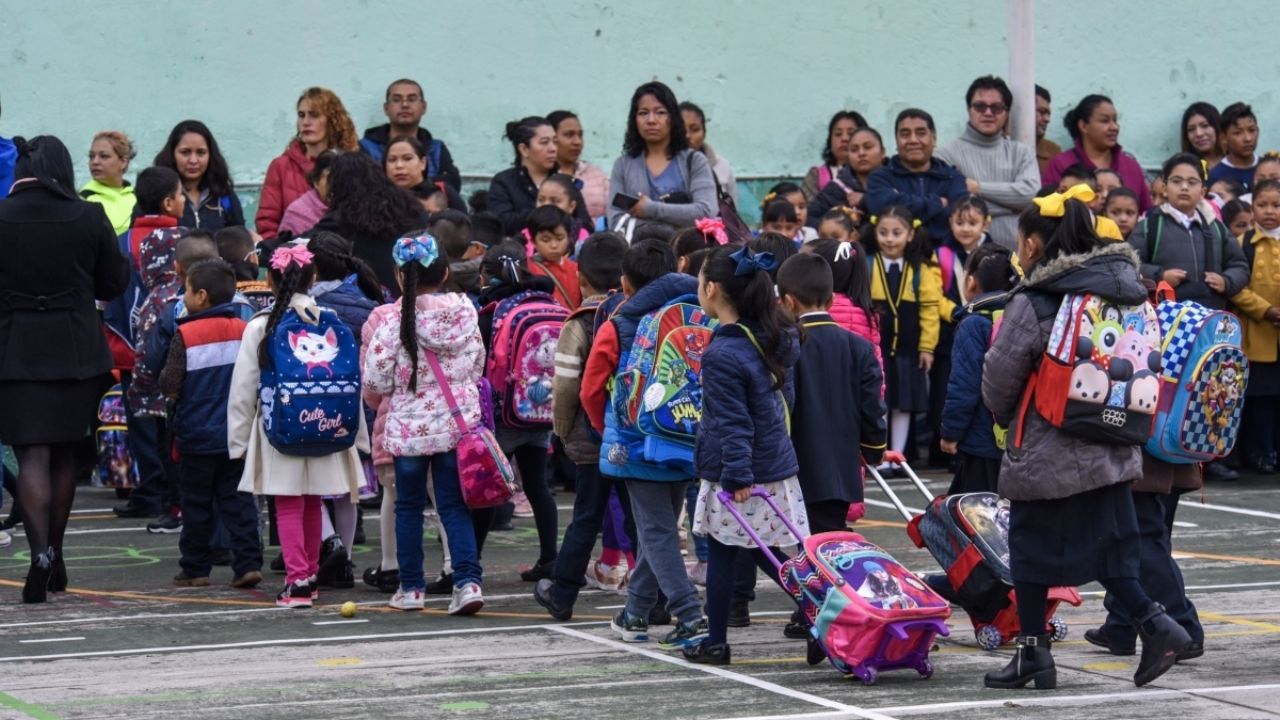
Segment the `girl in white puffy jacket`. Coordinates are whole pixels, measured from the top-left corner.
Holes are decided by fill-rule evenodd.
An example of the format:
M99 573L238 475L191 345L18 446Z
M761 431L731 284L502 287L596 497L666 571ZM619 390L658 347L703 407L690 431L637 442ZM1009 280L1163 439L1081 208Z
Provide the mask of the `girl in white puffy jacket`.
M392 249L404 293L396 309L377 314L385 318L365 348L362 367L366 399L386 399L378 421L383 425L382 448L394 457L397 499L395 524L400 585L389 605L406 611L424 608L423 542L422 537L428 471L433 479L437 509L445 529L452 559L454 588L449 613L459 615L474 614L484 605L481 590L482 575L470 514L461 497L456 452L461 433L440 383L447 383L464 421L471 427L481 422L477 383L483 372L485 354L473 304L462 294L438 292L448 280L448 260L433 237L426 233L400 238ZM443 375L438 379L431 362L433 355Z

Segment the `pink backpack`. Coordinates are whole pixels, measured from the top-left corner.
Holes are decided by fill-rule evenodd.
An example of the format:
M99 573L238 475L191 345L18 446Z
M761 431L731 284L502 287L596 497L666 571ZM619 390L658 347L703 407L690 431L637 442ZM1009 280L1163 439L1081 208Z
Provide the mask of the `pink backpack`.
M478 426L469 426L463 417L444 373L434 352L424 351L425 357L434 375L449 408L451 414L461 433L456 450L456 458L461 492L465 505L471 509L482 509L502 505L509 501L515 491L515 478L510 463L493 434L483 423Z
M502 423L510 428L528 430L549 430L552 425L552 384L555 373L555 351L562 328L570 313L549 294L526 290L486 308L493 308L490 350L486 365L485 375L493 389Z

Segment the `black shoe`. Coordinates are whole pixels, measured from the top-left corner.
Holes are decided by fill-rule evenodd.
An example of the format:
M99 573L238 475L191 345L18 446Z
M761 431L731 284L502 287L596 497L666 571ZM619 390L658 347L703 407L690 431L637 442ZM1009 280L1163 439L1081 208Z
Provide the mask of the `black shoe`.
M233 560L233 554L230 549L223 548L218 549L213 549L210 554L210 562L213 566L226 567L231 565Z
M657 626L664 626L672 623L672 617L670 613L666 608L664 604L660 604L651 609L648 618L648 624L650 627Z
M426 583L424 593L430 595L452 595L453 591L453 574L442 574L436 580Z
M399 575L398 570L391 570L383 571L379 565L378 567L370 568L365 571L363 575L363 580L365 584L384 593L393 593L399 588Z
M735 628L749 627L751 623L748 601L734 601L731 605L728 616L728 627Z
M1105 649L1112 654L1118 656L1132 656L1136 654L1136 645L1122 645L1108 636L1101 626L1100 628L1087 630L1084 635L1086 641L1094 645Z
M699 644L683 647L681 651L686 660L692 663L721 666L731 664L731 655L730 646L726 643L714 645L710 645L705 641Z
M1201 657L1204 653L1204 649L1203 642L1192 641L1192 643L1176 654L1176 662L1184 662Z
M1169 617L1161 604L1152 602L1148 607L1147 613L1136 625L1142 641L1142 651L1140 661L1134 676L1135 685L1141 687L1153 681L1169 670L1175 664L1178 654L1187 650L1192 644L1190 636L1176 621Z
M158 513L135 503L130 500L112 507L113 513L123 519L134 519L155 517Z
M553 619L564 622L568 621L572 618L573 606L565 607L556 603L553 596L553 581L549 579L543 579L536 582L533 594L536 602L541 606L546 609Z
M494 525L490 529L491 532L509 532L515 529L513 525L510 521L500 522L495 521Z
M346 561L322 583L317 582L326 588L341 589L348 589L353 588L355 584L354 573L354 564L350 561Z
M286 571L285 565L282 553L278 553L271 562L269 566L272 572L278 574L284 574Z
M1206 463L1203 467L1204 480L1208 481L1233 481L1239 478L1239 474L1221 461L1214 461L1216 462Z
M38 555L32 560L22 593L23 602L30 604L46 602L48 589L53 571L52 549L48 549L45 553Z
M380 484L378 487L378 491L373 497L361 499L358 502L358 506L363 509L374 510L380 510L382 502L382 498L383 490Z
M16 507L7 518L0 522L0 530L7 531L12 529L23 523Z
M537 563L527 570L520 573L521 580L527 582L536 582L550 577L554 566L554 560L550 561Z
M50 577L48 587L49 592L65 592L67 588L68 582L67 573L64 559L60 549L50 547L49 552L53 559Z
M320 555L319 568L317 575L317 584L322 587L335 588L345 587L336 583L342 582L343 571L349 563L345 548L339 536L335 534L326 539L323 543ZM353 580L351 585L344 585L348 588L353 586Z
M182 521L180 516L170 513L165 513L146 526L148 532L154 534L177 534L182 532Z
M985 674L984 685L989 688L1006 689L1014 689L1021 688L1034 681L1036 690L1056 689L1056 667L1050 651L1051 640L1047 634L1019 637L1013 658L1004 669Z
M794 640L805 639L809 639L812 637L808 625L804 623L792 621L787 623L783 633L785 638Z
M353 545L362 546L366 544L366 536L363 523L363 513L357 511L357 521L355 531L353 538Z
M827 659L827 655L818 642L811 636L807 636L806 661L808 665L813 666L820 664Z

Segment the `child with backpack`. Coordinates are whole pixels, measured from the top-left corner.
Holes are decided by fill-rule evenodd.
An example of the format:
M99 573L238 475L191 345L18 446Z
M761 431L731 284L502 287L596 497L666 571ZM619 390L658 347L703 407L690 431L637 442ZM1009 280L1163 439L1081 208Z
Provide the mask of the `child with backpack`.
M994 333L996 319L1001 315L1009 292L1019 279L1012 265L1010 251L1001 245L988 244L975 249L966 262L964 297L971 299L963 308L965 314L958 324L952 354L953 363L945 392L945 402L939 431L941 451L955 457L957 468L947 493L998 492L997 484L1003 452L1003 442L996 435L993 416L981 402L983 359Z
M1263 474L1274 474L1278 468L1277 452L1280 448L1280 404L1275 400L1280 394L1280 275L1274 269L1280 260L1280 181L1263 180L1254 188L1253 205L1255 227L1241 236L1244 255L1252 267L1248 285L1230 299L1242 319L1243 343L1250 365L1244 410L1248 431L1248 444L1245 450L1246 462Z
M258 530L258 508L252 495L238 490L245 463L227 455L227 399L230 392L234 358L239 350L245 325L234 302L235 276L229 265L217 258L196 263L186 271L183 299L187 315L178 321L165 365L159 374L159 387L174 405L171 425L176 448L182 457L179 465L181 505L183 510L179 565L181 569L173 581L176 586L209 586L212 561L210 550L215 528L215 514L229 535L234 575L231 585L236 588L254 588L261 582L262 548Z
M548 277L555 284L555 299L571 312L582 303L582 292L579 284L577 263L569 257L575 246L570 234L572 219L567 213L553 205L543 205L531 211L526 222L526 234L531 240L532 252L528 262L530 274Z
M287 582L275 600L279 607L308 608L319 594L316 581L321 543L322 496L346 493L354 503L363 473L359 453L370 449L364 414L360 408L359 349L348 329L332 311L320 309L306 292L315 281L314 255L302 245L287 244L277 247L271 256L268 280L275 293L272 311L256 315L247 325L234 368L228 408L228 450L232 459L245 459L245 469L239 486L241 491L274 496ZM319 386L336 392L320 395L305 392Z
M1139 584L1139 532L1129 483L1142 475L1141 445L1149 438L1160 379L1143 368L1159 350L1159 325L1138 271L1138 259L1128 244L1098 240L1087 204L1096 196L1087 186L1079 186L1038 199L1019 219L1019 259L1028 276L1007 304L999 332L986 355L983 370L983 399L999 424L1011 428L998 485L1001 495L1011 500L1009 527L1010 560L1020 625L1017 650L1006 668L986 674L986 687L1019 688L1034 681L1038 690L1056 688L1056 674L1046 622L1048 588L1100 581L1133 620L1144 643L1134 682L1143 687L1171 668L1178 654L1192 642L1189 636ZM1092 341L1094 327L1115 315L1125 324L1127 337L1115 347L1097 347Z
M621 549L614 547L612 561L602 568L603 559L587 566L597 537L611 516L614 493L624 504L625 516L630 517L625 485L599 473L600 439L589 427L579 397L583 368L588 359L597 325L606 321L621 296L622 260L629 247L621 235L611 232L593 234L582 246L578 259L580 285L587 296L580 307L566 321L556 348L556 375L553 386L554 432L563 442L567 454L577 469L573 517L566 531L550 577L536 582L534 599L557 620L569 621L579 591L594 578L597 585L608 582L612 569L620 564ZM609 535L606 531L605 551L609 551ZM629 559L631 568L635 566L633 554Z
M449 261L432 235L407 235L396 241L392 254L401 277L403 291L398 316L393 312L374 334L364 353L365 386L368 392L388 399L383 446L394 458L397 497L395 531L400 585L388 604L400 610L421 610L424 606L423 544L422 535L428 470L434 486L437 511L446 528L452 567L453 590L448 612L453 615L471 615L483 608L482 573L471 517L462 497L456 449L463 433L462 424L473 427L482 421L477 383L483 371L485 353L474 307L463 293L439 293L447 279Z
M869 225L863 236L863 244L871 253L871 301L878 315L889 412L890 448L900 453L905 450L913 416L928 410L928 374L932 368L939 337L939 306L942 301L941 280L930 245L919 223L905 206L895 205L887 208ZM879 469L885 471L896 469L883 462Z
M481 265L482 291L480 295L479 327L486 349L486 375L490 380L501 411L495 413L495 435L504 453L515 458L524 492L532 509L539 539L539 555L534 565L520 574L523 581L534 582L549 577L556 558L558 513L547 479L547 460L552 424L552 385L555 372L555 347L568 312L551 297L556 289L552 278L529 273L523 244L508 239L487 250ZM483 539L477 538L482 550Z
M637 564L630 576L626 606L614 617L610 627L626 642L647 642L650 623L657 618L660 595L667 597L666 608L678 623L659 646L671 650L696 641L707 633L700 598L686 571L678 540L679 517L693 469L693 439L702 410L698 374L702 349L709 338L711 321L694 303L698 280L676 272L675 257L667 241L645 240L630 246L622 261L622 289L626 299L596 333L581 381L580 402L593 430L602 437L599 462L600 475L623 481L629 497L638 539ZM656 360L657 330L664 315L680 345L669 345L664 367L685 380L655 392L645 381L661 370L651 366L647 375L637 365L648 357ZM659 422L662 410L668 410L666 441L655 433L644 434L641 422L639 397L649 398L644 423ZM661 455L646 451L661 448Z
M710 556L707 581L707 636L685 644L681 652L690 662L727 666L731 661L727 630L738 548L749 548L757 566L776 578L776 569L746 530L731 516L718 496L722 490L730 492L762 544L779 559L786 559L777 548L797 541L761 498L752 498L753 486L767 491L800 531L807 535L808 521L799 481L797 456L789 438L790 410L794 401L793 368L800 355L799 333L776 299L771 272L778 271L773 257L765 253L756 253L748 247L722 246L711 252L699 278L698 298L703 309L720 323L702 357L703 412L696 453L696 469L701 481L693 532L708 535Z

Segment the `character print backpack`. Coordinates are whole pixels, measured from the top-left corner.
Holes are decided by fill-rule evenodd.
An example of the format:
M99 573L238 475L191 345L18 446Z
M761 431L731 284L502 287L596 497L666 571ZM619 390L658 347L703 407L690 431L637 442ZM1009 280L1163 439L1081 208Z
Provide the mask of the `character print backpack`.
M1147 451L1156 458L1172 464L1188 464L1206 462L1225 457L1232 451L1238 434L1249 365L1242 347L1242 330L1239 320L1228 312L1211 309L1194 302L1176 302L1171 287L1162 283L1158 291L1160 301L1157 310L1162 336L1159 398L1154 432L1146 444Z
M351 448L356 440L362 408L358 342L335 312L315 307L304 317L291 307L283 314L269 341L269 366L261 372L259 391L264 431L270 444L282 454L309 457L324 456Z
M1160 391L1160 325L1154 308L1149 302L1131 306L1114 304L1095 294L1065 295L1057 312L1047 348L1032 382L1031 392L1024 396L1020 419L1024 416L1030 399L1038 413L1053 426L1095 442L1110 445L1143 445L1151 435ZM1019 422L1015 446L1020 446L1023 423Z
M686 295L673 300L641 318L631 348L621 363L611 398L621 424L620 433L645 462L693 472L694 444L702 413L701 366L702 356L711 340L716 323L699 305L695 295Z
M95 433L97 456L95 475L96 484L104 487L131 488L137 485L137 471L128 446L127 413L122 386L118 384L110 388L100 400L98 415L100 424Z
M569 316L569 311L555 301L551 294L526 290L484 309L493 310L490 348L485 375L493 389L501 422L512 429L546 430L552 427L552 386L555 373L555 351L564 322Z

